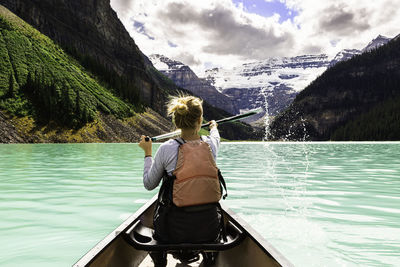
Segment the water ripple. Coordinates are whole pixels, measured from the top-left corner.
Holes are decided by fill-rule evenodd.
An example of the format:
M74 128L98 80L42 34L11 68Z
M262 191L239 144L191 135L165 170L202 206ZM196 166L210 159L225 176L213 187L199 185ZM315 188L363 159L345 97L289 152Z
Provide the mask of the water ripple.
M227 182L229 197L225 202L266 238L297 266L400 266L399 248L400 244L400 198L398 192L400 185L400 143L381 143L377 144L351 143L223 143L218 158L218 164ZM0 206L2 245L1 266L69 266L156 193L144 190L141 177L143 165L142 151L134 144L43 144L39 145L0 145Z

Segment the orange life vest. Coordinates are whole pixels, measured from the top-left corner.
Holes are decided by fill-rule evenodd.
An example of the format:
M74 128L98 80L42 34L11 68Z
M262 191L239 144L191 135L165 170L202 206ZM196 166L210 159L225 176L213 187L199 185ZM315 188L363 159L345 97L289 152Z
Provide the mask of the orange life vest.
M172 198L174 204L179 207L198 205L218 202L221 198L222 194L222 189L220 183L217 167L209 144L201 140L198 142L187 142L180 145L178 155L177 164L173 173L176 178L173 183Z

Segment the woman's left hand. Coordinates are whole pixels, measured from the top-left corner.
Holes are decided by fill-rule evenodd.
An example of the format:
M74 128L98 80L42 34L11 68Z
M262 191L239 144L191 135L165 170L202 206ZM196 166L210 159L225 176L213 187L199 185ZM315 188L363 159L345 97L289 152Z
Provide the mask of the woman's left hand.
M141 137L141 141L139 143L139 147L140 147L144 150L145 154L145 156L152 156L152 141L150 137L148 141L145 140L146 136L142 135Z

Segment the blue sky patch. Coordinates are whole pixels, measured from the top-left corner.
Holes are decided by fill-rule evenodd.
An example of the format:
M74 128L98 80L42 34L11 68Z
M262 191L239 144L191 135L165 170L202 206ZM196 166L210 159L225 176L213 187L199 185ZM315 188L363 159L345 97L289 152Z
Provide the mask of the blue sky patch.
M170 41L168 41L168 45L173 48L177 47L178 45L175 44Z
M245 6L246 11L250 13L254 13L265 17L269 17L276 13L280 15L279 24L288 19L294 20L292 19L299 14L294 10L288 9L284 3L282 3L278 0L274 0L270 2L267 2L263 0L232 0L236 4L243 3L244 8Z
M150 40L154 40L155 38L149 35L146 31L143 23L139 22L140 21L133 20L134 24L133 25L135 29L137 32L142 34L149 38Z

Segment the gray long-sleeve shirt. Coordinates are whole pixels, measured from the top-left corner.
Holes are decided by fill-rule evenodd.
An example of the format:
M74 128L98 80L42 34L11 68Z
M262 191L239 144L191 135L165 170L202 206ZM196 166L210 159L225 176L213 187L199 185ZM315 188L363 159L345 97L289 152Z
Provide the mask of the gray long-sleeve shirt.
M170 174L174 171L176 166L178 154L179 143L172 139L170 139L161 145L158 149L153 159L152 157L146 157L144 161L144 166L143 179L144 187L148 190L152 190L158 186L164 174L164 171L166 171ZM220 141L220 136L216 126L210 130L210 136L202 136L202 140L206 142L210 145L214 159L216 160L219 149Z

